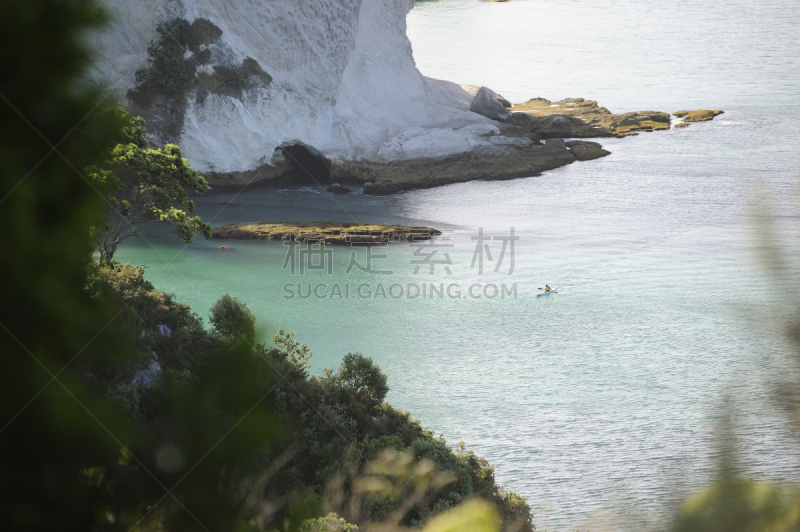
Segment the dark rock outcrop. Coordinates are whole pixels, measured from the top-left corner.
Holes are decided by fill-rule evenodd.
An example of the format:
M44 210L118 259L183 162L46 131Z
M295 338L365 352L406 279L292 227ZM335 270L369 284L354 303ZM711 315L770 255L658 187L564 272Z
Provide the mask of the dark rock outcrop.
M603 157L610 154L610 152L602 148L599 143L588 141L570 141L565 143L575 157L579 161L587 161Z
M498 99L496 93L486 86L480 88L474 97L470 105L470 111L477 113L492 119L504 122L510 118L511 114Z
M325 190L329 193L338 195L351 193L352 191L348 188L338 183L333 183Z
M512 144L477 147L473 151L448 157L379 163L372 162L332 163L332 172L362 183L366 194L384 195L412 189L425 188L475 180L501 180L537 176L543 171L553 169L574 162L576 158L561 139L552 139L542 143L520 138L518 143ZM508 141L508 137L496 136L498 140Z

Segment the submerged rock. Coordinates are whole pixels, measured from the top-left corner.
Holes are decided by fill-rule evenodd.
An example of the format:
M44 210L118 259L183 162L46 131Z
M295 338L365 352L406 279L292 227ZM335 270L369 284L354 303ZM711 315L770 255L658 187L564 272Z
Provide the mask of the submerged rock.
M511 112L506 109L503 103L498 100L496 93L487 87L483 86L478 90L470 104L470 111L498 121L504 122L511 118Z
M329 193L334 194L347 194L353 192L348 188L343 186L338 183L333 183L325 190Z
M248 239L252 240L312 242L323 242L327 244L377 244L391 242L419 240L427 240L442 233L434 228L394 225L387 225L347 223L326 221L312 222L278 222L262 221L231 224L219 227L213 230L213 238Z
M600 158L608 155L612 152L603 149L599 143L587 141L568 141L566 145L578 161L585 161Z
M533 117L534 119L530 130L539 137L544 139L551 138L582 138L599 136L598 134L599 130L589 125L582 120L575 117L559 114L548 115L550 116L537 117Z

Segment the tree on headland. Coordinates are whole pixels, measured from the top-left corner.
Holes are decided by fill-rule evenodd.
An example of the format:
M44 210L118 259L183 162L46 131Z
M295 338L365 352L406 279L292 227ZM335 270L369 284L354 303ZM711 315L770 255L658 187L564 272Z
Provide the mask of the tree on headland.
M200 233L208 240L211 236L211 227L198 216L190 216L194 211L194 203L188 198L188 192L204 193L208 188L206 180L193 169L182 155L180 147L171 143L158 148L148 148L143 132L144 120L130 115L125 109L118 107L102 110L120 125L119 133L100 164L88 167L86 173L97 189L105 196L106 202L103 211L103 219L93 229L92 235L93 241L99 251L101 261L111 260L119 244L131 237L141 235L141 225L150 222L162 222L171 227L157 235L175 234L185 243L191 243L195 235Z

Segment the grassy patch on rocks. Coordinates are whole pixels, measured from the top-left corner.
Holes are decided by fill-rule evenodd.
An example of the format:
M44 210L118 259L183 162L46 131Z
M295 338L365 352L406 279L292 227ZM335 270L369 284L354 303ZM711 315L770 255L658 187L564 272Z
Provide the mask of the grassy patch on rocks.
M673 113L677 118L683 118L683 122L695 122L708 121L725 112L721 110L704 110L680 111Z
M442 233L434 228L393 225L347 223L326 221L314 222L263 222L234 223L213 229L214 238L230 239L273 240L307 242L323 242L327 244L377 244L389 242L427 240Z

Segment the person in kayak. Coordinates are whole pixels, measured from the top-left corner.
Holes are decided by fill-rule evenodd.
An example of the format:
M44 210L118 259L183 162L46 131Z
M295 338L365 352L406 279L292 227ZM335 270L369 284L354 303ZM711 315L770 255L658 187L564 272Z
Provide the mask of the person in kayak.
M551 291L551 288L546 284L545 288L545 292L547 293Z

